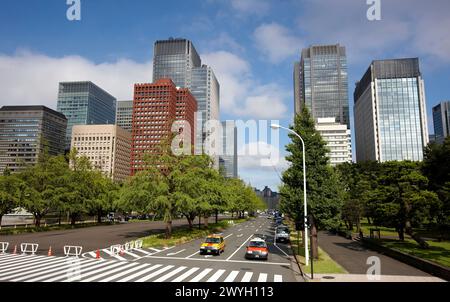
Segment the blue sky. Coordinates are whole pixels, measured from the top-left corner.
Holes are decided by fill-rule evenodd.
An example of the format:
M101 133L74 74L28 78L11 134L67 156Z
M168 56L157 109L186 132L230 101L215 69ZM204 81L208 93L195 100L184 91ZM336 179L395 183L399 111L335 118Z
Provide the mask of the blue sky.
M354 84L363 74L373 59L405 57L419 57L425 82L430 130L432 133L431 108L439 101L450 98L450 15L450 2L446 0L423 1L419 0L382 0L381 21L369 22L366 17L367 6L365 0L193 0L189 1L105 0L81 0L81 21L68 21L66 17L67 0L50 0L30 1L2 0L0 8L0 104L42 104L56 108L57 82L65 80L91 80L120 99L129 99L132 95L132 84L136 82L150 82L152 74L152 52L154 40L172 37L184 37L193 41L204 62L213 67L221 85L221 119L274 119L287 126L291 121L293 113L292 63L299 58L301 49L312 44L341 44L346 46L349 66L349 91L351 108ZM247 181L260 188L267 184L275 188L279 183L278 175L287 164L282 161L274 167L261 167L258 160L246 156L240 160L240 174ZM281 133L281 153L288 138Z

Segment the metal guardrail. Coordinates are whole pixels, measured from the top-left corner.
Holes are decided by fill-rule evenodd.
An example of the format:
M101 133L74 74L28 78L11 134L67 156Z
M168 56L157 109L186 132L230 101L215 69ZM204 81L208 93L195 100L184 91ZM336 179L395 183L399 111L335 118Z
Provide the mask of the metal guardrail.
M9 244L8 242L0 242L0 254L5 254L8 248Z
M21 243L21 246L20 244L22 254L24 254L31 253L29 254L35 255L38 249L39 244L33 243Z
M64 253L66 257L77 257L77 258L81 255L82 251L82 247L80 246L64 246Z

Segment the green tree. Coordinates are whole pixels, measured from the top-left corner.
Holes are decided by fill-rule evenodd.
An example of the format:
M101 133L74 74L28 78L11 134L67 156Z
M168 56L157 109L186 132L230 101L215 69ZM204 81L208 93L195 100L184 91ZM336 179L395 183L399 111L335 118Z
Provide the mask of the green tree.
M10 171L4 170L7 172L0 176L0 227L1 225L3 216L10 213L14 209L19 205L20 197L20 193L21 183L20 179L15 175L8 172Z
M313 253L314 258L318 258L317 228L333 228L338 226L340 222L340 213L342 206L342 191L338 184L338 180L333 168L329 165L328 150L325 142L315 128L315 124L306 106L304 106L301 113L295 117L294 124L291 129L302 136L305 143L306 153L307 202L312 219L312 223L311 232L313 237L312 241ZM281 196L280 207L283 212L287 213L297 220L302 220L303 214L303 152L301 140L293 134L289 134L292 142L286 148L289 153L286 159L292 164L283 174L283 185L281 189Z

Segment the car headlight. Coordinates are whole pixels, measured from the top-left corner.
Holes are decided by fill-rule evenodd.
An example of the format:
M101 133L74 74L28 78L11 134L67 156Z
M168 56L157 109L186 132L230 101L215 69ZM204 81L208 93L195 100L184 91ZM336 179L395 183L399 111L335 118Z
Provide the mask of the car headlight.
M267 255L269 253L265 252L261 252L262 255Z
M204 249L206 248L202 246L200 249Z
M253 254L253 251L247 251L247 254Z

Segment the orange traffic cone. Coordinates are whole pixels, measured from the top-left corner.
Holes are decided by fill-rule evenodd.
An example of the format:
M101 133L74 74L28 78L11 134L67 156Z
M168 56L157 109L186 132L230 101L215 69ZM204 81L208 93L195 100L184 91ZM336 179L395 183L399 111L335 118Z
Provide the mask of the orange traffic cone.
M48 252L48 256L52 256L52 248L50 245Z
M96 252L96 259L101 259L100 255L100 251L98 249Z
M13 252L14 255L17 254L17 245L15 245Z

